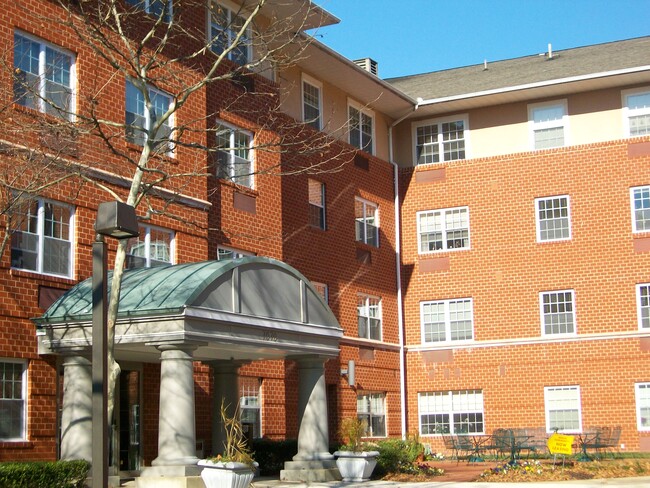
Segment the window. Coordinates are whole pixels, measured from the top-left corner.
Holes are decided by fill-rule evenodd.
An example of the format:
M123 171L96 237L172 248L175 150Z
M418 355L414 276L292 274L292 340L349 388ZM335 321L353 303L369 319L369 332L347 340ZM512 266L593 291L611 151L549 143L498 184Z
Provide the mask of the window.
M143 11L155 17L160 17L164 13L163 22L170 22L171 18L173 0L127 0L127 3L134 6L138 9Z
M633 232L643 232L650 231L650 186L645 186L641 187L631 188L631 204L632 212Z
M308 179L309 207L309 225L325 230L326 229L325 212L325 185L318 181L312 179Z
M26 398L26 387L27 383L26 378L27 370L24 362L4 359L0 359L0 440L21 440L25 439Z
M11 243L11 264L13 268L66 277L72 277L72 244L73 212L71 207L53 202L40 199L28 200L18 201L18 210L13 217L14 221Z
M637 425L639 431L650 431L650 383L637 383L635 386L636 406L637 414Z
M575 334L575 328L574 292L570 290L562 291L544 292L540 293L540 304L542 320L542 335Z
M218 55L224 54L228 59L240 65L245 65L251 61L251 33L249 27L244 28L246 21L245 17L241 16L238 7L226 3L221 1L213 1L209 3L210 13L209 21L210 43L210 47L213 52Z
M259 379L248 377L239 377L240 401L240 419L244 433L247 437L256 439L262 437L261 430L261 404L260 391L261 387Z
M218 248L217 257L218 260L233 259L237 259L248 256L254 256L254 254L247 252L238 250L231 248L219 246Z
M366 437L386 437L385 400L385 393L362 393L357 396L357 416L359 420L366 422L367 428Z
M152 267L173 264L173 254L174 234L172 231L146 226L140 226L140 235L136 238L129 239L127 245L126 268L132 268Z
M637 302L638 318L639 330L650 329L650 284L639 284L637 287Z
M326 304L328 303L328 286L325 284L316 282L312 282L312 285L316 291L323 299Z
M484 434L484 424L483 395L482 390L458 390L452 391L422 392L418 394L418 405L420 424L420 431L421 435L445 434Z
M635 137L650 134L650 92L646 87L645 91L636 91L624 92L624 105L623 109L625 124L627 131L628 137Z
M372 154L374 153L373 141L374 125L374 116L371 112L358 106L349 105L348 109L349 121L349 143L353 146Z
M468 207L453 208L429 211L418 212L417 217L418 230L419 252L423 253L461 249L466 249L470 247L469 232L469 212Z
M545 387L544 392L546 419L546 428L549 433L557 430L559 432L578 432L582 431L581 413L580 390L580 386L562 386L560 387Z
M373 203L357 198L355 198L355 208L356 240L375 247L379 247L379 235L378 230L379 226L378 209L377 205Z
M147 107L144 93L137 88L131 82L126 81L126 110L125 115L126 127L126 138L128 142L143 146L150 135L154 137L154 145L161 148L165 153L170 154L173 147L171 139L172 127L171 117L164 119L157 128L157 122L168 110L171 103L171 96L150 87L147 88L147 94L151 107Z
M71 120L74 110L73 83L74 75L74 58L72 54L50 44L22 34L14 33L14 81L13 85L14 101L19 104L58 117Z
M467 122L466 118L458 118L458 119L434 121L426 122L425 125L417 125L415 129L415 163L416 165L466 159Z
M541 198L535 199L537 223L537 242L543 242L550 241L567 240L571 238L571 230L569 200L569 196L556 196L558 197Z
M357 309L358 325L358 334L361 338L377 340L381 340L382 332L382 320L381 299L376 297L360 294L358 297Z
M568 119L566 107L566 101L561 101L550 104L538 104L529 106L529 117L531 129L532 145L534 149L544 149L566 146L566 130L568 123Z
M471 298L459 299L428 302L421 302L422 343L452 342L457 341L465 341L473 339L473 303Z
M216 129L218 170L217 171L218 177L231 180L235 183L249 188L253 188L253 171L252 152L251 148L252 142L252 135L247 132L229 127L225 125L219 125Z
M302 85L303 103L303 121L318 130L322 130L322 119L321 115L322 111L322 102L321 95L322 85L314 80L303 75Z

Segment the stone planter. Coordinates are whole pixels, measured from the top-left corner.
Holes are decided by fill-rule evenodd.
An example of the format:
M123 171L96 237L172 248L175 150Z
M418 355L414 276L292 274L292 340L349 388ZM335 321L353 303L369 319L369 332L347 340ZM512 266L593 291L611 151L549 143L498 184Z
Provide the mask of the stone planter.
M337 457L336 464L342 477L342 480L346 482L355 481L368 481L377 463L376 457L380 454L378 451L357 452L347 451L336 451L333 455Z
M230 462L213 462L209 460L200 460L197 465L202 467L201 476L206 488L248 488L254 476L254 472L252 468L244 463Z

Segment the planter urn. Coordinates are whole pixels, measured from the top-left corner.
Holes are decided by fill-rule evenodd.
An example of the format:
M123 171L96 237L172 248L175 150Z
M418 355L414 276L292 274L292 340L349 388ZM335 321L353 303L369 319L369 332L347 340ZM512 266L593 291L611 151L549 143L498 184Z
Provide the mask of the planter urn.
M364 451L360 452L348 451L336 451L333 455L337 457L336 464L344 482L356 482L369 480L372 473L377 463L378 451Z

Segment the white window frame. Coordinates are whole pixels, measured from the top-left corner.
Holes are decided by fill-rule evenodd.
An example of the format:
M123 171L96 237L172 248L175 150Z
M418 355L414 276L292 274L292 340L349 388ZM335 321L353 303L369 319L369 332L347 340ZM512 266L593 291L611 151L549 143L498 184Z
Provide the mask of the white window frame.
M633 117L645 117L650 119L650 104L646 106L635 108L630 108L630 97L639 96L647 96L650 100L650 87L646 87L642 88L625 90L622 93L622 108L624 132L625 137L641 137L650 133L650 120L648 122L648 127L643 133L632 135L631 132L631 128L630 119Z
M224 51L228 48L237 36L238 30L233 29L233 19L241 19L242 23L246 20L244 13L243 7L226 0L208 0L207 30L206 30L208 43L211 51L217 55L221 54L212 48L213 44L213 28L227 34L227 45L224 45ZM244 36L240 40L236 48L230 51L226 56L227 59L241 66L249 65L253 61L252 36L252 30L250 24L246 29ZM222 26L213 20L214 12L216 8L221 8L226 12L227 20L227 25ZM242 51L245 46L245 60L238 59L238 56Z
M306 74L302 72L301 94L302 106L302 120L316 129L320 131L323 127L323 111L322 109L323 105L322 101L323 91L323 87L322 83ZM308 85L317 91L317 107L310 104L306 98L305 85ZM306 107L308 106L318 111L318 117L314 119L309 119L306 113Z
M377 392L363 391L357 393L357 418L362 421L365 420L367 423L367 430L362 437L383 438L387 437L388 428L387 424L386 407L386 392ZM384 432L379 434L375 433L373 426L373 419L383 419L383 424ZM381 405L381 407L373 409L373 403L376 407ZM366 404L360 409L361 403Z
M536 228L537 242L541 243L550 242L564 241L572 239L571 204L569 195L559 195L555 196L535 198L535 208ZM564 220L568 221L567 222L568 235L556 238L543 238L542 222L554 222L554 229L545 229L545 233L551 233L552 230L556 232L563 229L564 227L557 228L557 224ZM539 206L543 202L546 204L551 203L555 204L555 201L566 199L566 207L559 207L546 208L542 211ZM564 208L566 209L566 216L546 218L542 219L541 212L547 213L551 211L554 215L557 209L561 210Z
M312 285L315 290L321 297L326 304L329 304L329 294L328 285L324 283L317 282L311 281Z
M149 15L157 17L160 15L152 10L152 4L159 3L164 7L164 0L127 0L127 3L132 6L138 8L142 7L142 11ZM163 22L170 23L173 12L173 0L167 0L167 11L163 17Z
M253 424L252 438L258 439L263 437L262 428L263 423L262 420L263 405L262 392L262 384L258 378L244 377L240 377L239 386L239 395L240 419L244 424L245 411L251 411L256 413L256 420Z
M30 73L38 78L38 95L34 102L35 106L31 107L30 103L21 103L21 101L16 99L15 88L12 97L17 104L45 113L71 121L75 121L76 103L76 55L70 51L39 38L25 33L16 29L14 33L13 43L14 55L15 58L16 38L20 37L30 42L33 42L39 45L38 60L38 73ZM69 87L56 82L56 85L63 86L69 90L69 106L61 113L52 105L48 103L47 90L47 84L45 76L47 71L47 64L46 54L48 49L58 54L69 58L70 63L69 72ZM14 59L14 71L16 75L21 70L16 64L17 59ZM29 88L23 96L30 100Z
M650 232L650 185L642 185L644 186L632 187L630 190L630 203L633 233ZM639 196L640 206L637 210L637 203L637 195ZM642 213L643 219L638 218L637 212ZM643 229L639 224L642 220L644 222Z
M638 319L638 326L639 330L644 331L650 330L650 283L636 284L637 313ZM644 322L648 324L644 326Z
M326 192L325 184L321 181L310 178L308 178L308 208L309 216L308 220L310 226L323 230L327 230L327 225L326 221L327 217L326 210ZM315 212L318 212L318 223L313 222L313 216ZM316 188L318 184L318 196L316 192L312 192L312 187Z
M382 341L383 335L383 318L382 301L381 297L374 296L363 293L357 293L357 327L358 337L369 340ZM370 323L371 319L377 321L376 329L378 329L379 337L375 338L371 337L371 330ZM366 336L359 335L359 322L361 319L365 319ZM372 315L370 311L374 309L376 312L376 316Z
M355 197L354 203L355 207L354 211L355 215L355 240L374 247L379 247L380 222L379 215L379 205L359 197ZM357 204L361 204L363 216L359 217L356 216L356 210ZM370 238L368 230L370 226L375 229L375 239ZM374 215L370 216L368 209L373 207L374 211ZM368 223L372 216L374 219L374 223Z
M579 385L571 385L567 386L552 386L544 387L544 400L545 414L546 432L551 433L555 431L555 426L551 425L551 421L550 417L552 404L551 402L562 402L572 407L571 409L565 408L563 410L576 410L578 415L578 427L574 429L558 429L558 432L563 433L577 433L582 432L581 392ZM552 396L554 392L567 392L564 398L553 399ZM574 405L571 405L572 402L578 402ZM567 393L569 392L576 392L574 393Z
M455 251L471 250L470 218L468 206L458 207L422 211L416 212L417 226L417 232L418 254L426 254ZM422 241L423 234L437 233L441 233L442 244L442 248L436 249L423 250L422 245L427 244ZM448 214L462 214L463 212L466 216L467 226L448 226L447 218ZM422 219L426 217L435 219L436 217L440 217L440 230L424 231L422 228ZM466 236L467 246L457 246L449 247L449 241L465 241L464 237L449 239L449 234L453 232L467 232ZM432 243L437 241L428 241L429 249Z
M127 139L128 143L140 146L144 145L148 138L152 123L151 114L146 105L146 100L143 100L143 113L128 111L129 90L141 97L143 93L132 83L126 79L125 88L125 123L127 130ZM159 126L158 133L167 139L167 151L162 151L166 156L174 157L174 147L173 138L175 119L175 115L173 112L163 125ZM173 101L173 99L171 95L155 88L151 86L147 85L147 96L152 101L156 98L166 99L168 110ZM142 118L143 124L142 128L138 130L139 126L136 124L129 124L127 120L128 114L133 114L138 117ZM168 134L163 134L167 128ZM161 117L166 111L159 114ZM133 134L129 134L131 130L133 130Z
M576 306L575 291L571 289L565 290L556 290L540 292L539 297L541 332L542 336L549 337L574 336L577 335L576 310ZM554 295L557 297L560 294L568 294L571 296L571 313L573 330L569 332L546 333L546 320L545 322L546 315L545 310L544 297ZM549 312L553 315L561 313L565 314L569 312Z
M468 434L473 435L485 433L484 391L480 389L468 389L466 390L456 390L440 391L418 392L418 416L419 432L423 435L429 436L455 434ZM423 423L423 416L438 416L440 423L434 420L434 424L445 424L444 419L447 418L448 429L435 427L434 432L430 432L429 422ZM462 425L467 425L467 432L457 432L457 430L463 430ZM475 425L474 432L470 432L470 425ZM467 415L457 419L459 415ZM479 424L483 429L477 429ZM474 420L469 421L472 415Z
M5 437L7 438L0 437L0 442L16 442L25 441L27 437L28 425L28 418L27 414L28 410L28 397L27 395L28 391L27 387L28 381L28 364L25 360L10 358L0 358L0 363L5 363L18 364L22 365L21 390L21 398L23 403L22 408L22 429L19 437ZM0 387L4 388L4 383L0 382ZM6 400L0 399L0 403Z
M229 180L236 184L252 189L255 187L255 152L253 148L254 142L254 133L234 126L222 121L217 121L216 127L217 129L217 139L219 136L219 127L229 130L229 147L225 150L218 149L218 144L216 148L217 158L217 177ZM237 148L235 137L238 133L248 138L248 158L242 158L236 154ZM236 163L239 160L248 162L248 170L247 174L238 175ZM227 154L228 158L227 165L222 164L219 154Z
M26 232L16 228L15 224L13 225L12 234L16 232L25 232L36 237L37 241L37 265L35 270L18 266L14 266L12 257L12 268L21 270L27 272L36 273L44 275L68 278L72 278L75 266L75 208L70 205L52 200L41 198L36 198L28 203L37 202L36 225L36 232ZM45 243L46 238L67 242L69 246L68 253L68 258L69 268L67 274L61 274L48 272L44 271ZM69 212L69 217L67 223L63 223L68 227L68 239L62 239L58 237L45 235L45 206L49 204L58 207L66 208ZM22 219L29 219L29 216L21 214L19 218L24 222ZM24 251L24 248L14 248L18 251ZM11 252L13 254L14 247L12 241Z
M561 100L557 100L532 104L528 105L529 124L530 134L530 145L533 150L540 150L570 146L569 135L569 125L568 106L566 98ZM562 127L563 139L563 144L544 147L537 147L536 134L537 131L559 128ZM535 122L535 114L537 110L561 108L563 113L562 118L544 121Z
M375 153L376 140L375 135L375 112L353 100L348 99L347 109L348 125L348 143L359 149L374 155ZM352 142L352 133L353 123L352 116L350 112L351 108L359 113L359 120L355 121L358 123L359 139L359 145ZM363 131L363 122L364 117L370 118L371 129L369 134ZM363 139L364 134L370 138L370 147L364 146Z
M413 166L417 166L423 164L437 164L470 159L470 149L469 138L470 134L469 125L469 118L468 114L459 114L442 118L431 119L415 122L411 124L412 132ZM437 150L438 161L419 162L419 150L418 129L430 126L435 126L437 131L437 141L435 142L422 144L423 147L435 147ZM462 138L444 141L443 125L457 123L462 121L463 127L463 133ZM445 151L445 146L457 141L462 141L464 157L445 157L446 152L455 152L459 151Z
M251 252L245 251L240 250L235 248L224 246L219 245L217 249L217 260L232 259L237 259L249 256L255 256L255 254ZM232 257L228 258L222 256L226 253L232 253Z
M455 344L473 342L474 338L473 298L459 298L454 299L431 301L424 301L420 303L421 344L448 344L453 343ZM440 341L432 340L426 341L426 332L425 313L427 306L436 306L442 304L444 319L444 335L445 339ZM455 339L452 338L452 323L460 322L462 320L452 320L453 313L452 306L458 303L469 304L469 310L460 311L460 315L467 311L469 313L470 329L471 338Z
M167 264L171 265L175 264L175 231L159 227L148 225L140 225L139 227L140 235L136 238L129 239L129 241L139 241L134 245L141 245L145 252L145 256L138 256L133 254L127 253L127 262L130 257L137 259L144 259L144 267L147 268L151 267L152 258L151 255L151 231L163 233L169 236L169 254L170 260ZM131 267L128 269L134 269L138 267ZM157 262L163 262L159 260L154 260Z
M637 421L637 427L638 431L650 432L650 382L641 382L635 384L635 401ZM645 417L642 410L647 410L648 413Z

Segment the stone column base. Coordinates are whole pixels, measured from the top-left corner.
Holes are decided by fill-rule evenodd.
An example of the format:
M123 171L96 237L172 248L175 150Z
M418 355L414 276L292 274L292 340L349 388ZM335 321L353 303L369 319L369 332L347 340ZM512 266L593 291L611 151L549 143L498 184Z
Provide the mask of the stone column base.
M315 482L338 481L342 479L334 459L329 460L293 461L285 461L284 469L280 473L280 480L292 482Z
M143 468L140 477L136 478L135 483L136 488L206 488L200 476L201 468L197 466L156 466L154 467L147 467Z

